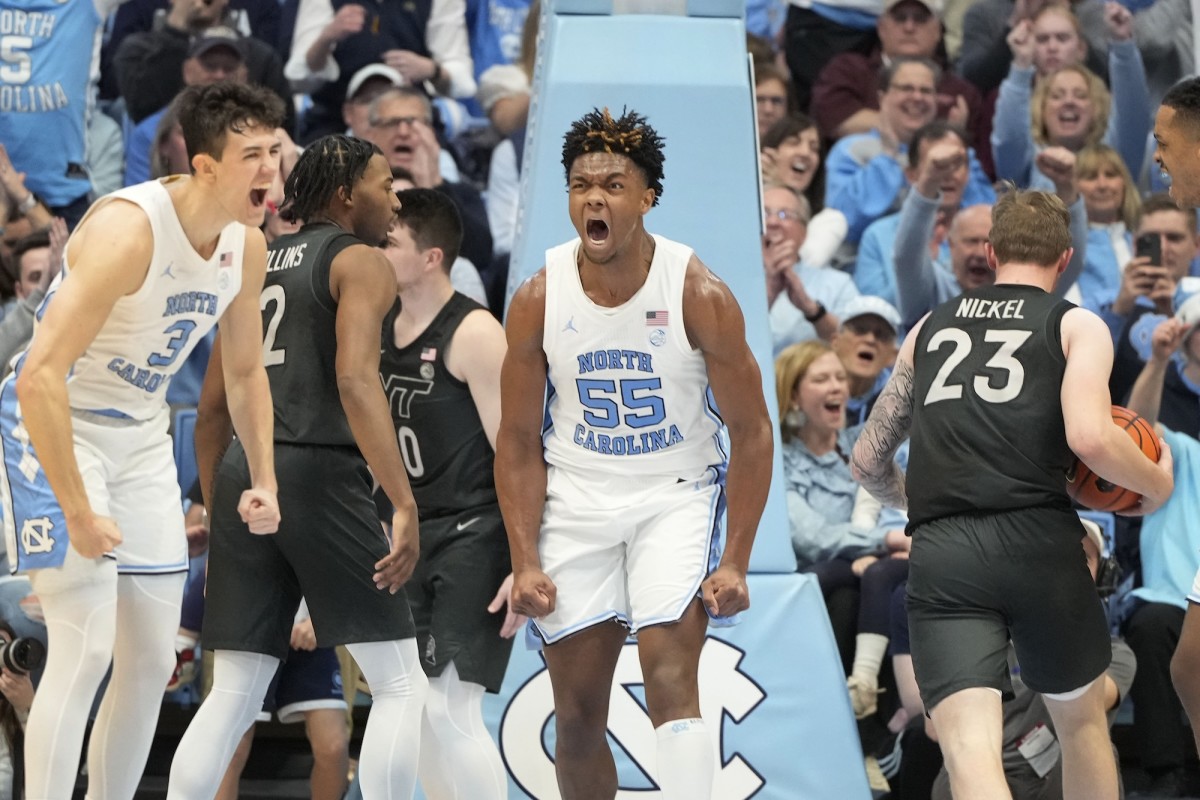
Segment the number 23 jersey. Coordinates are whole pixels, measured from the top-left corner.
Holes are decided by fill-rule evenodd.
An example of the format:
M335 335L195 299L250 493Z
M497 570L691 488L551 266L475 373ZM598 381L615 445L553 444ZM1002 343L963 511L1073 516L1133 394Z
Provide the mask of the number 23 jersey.
M546 255L546 295L543 346L548 366L547 409L542 436L547 464L573 471L631 475L695 477L711 466L722 471L727 460L723 425L711 393L704 358L688 343L683 320L683 288L692 249L656 235L656 248L645 283L626 303L612 309L594 304L584 293L577 266L578 238L549 250Z
M1070 508L1064 476L1074 457L1067 444L1060 398L1066 361L1062 348L1060 326L1063 315L1075 306L1034 286L997 285L968 292L937 307L919 331L914 352L913 419L908 473L909 527L944 516L1032 507Z

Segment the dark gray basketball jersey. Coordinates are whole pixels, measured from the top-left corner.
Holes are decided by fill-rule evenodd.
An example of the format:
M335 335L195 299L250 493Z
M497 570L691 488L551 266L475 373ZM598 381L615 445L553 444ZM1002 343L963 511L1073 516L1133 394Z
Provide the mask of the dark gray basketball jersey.
M399 306L389 313L384 325L380 371L410 482L421 520L445 516L497 502L493 471L494 455L467 384L454 377L446 368L445 359L452 337L466 315L484 307L457 291L423 332L405 348L395 348L393 325Z
M1063 314L1075 306L1034 286L999 285L971 291L936 308L920 330L914 353L913 418L907 486L910 527L944 516L1031 507L1069 507L1065 475L1074 457L1067 445L1060 399L1066 361L1062 351L1060 325Z
M278 442L321 445L357 446L342 407L336 381L336 305L329 288L332 259L346 247L363 242L332 223L313 223L276 240L268 248L266 280L259 300L263 312L264 355L274 408L274 439Z

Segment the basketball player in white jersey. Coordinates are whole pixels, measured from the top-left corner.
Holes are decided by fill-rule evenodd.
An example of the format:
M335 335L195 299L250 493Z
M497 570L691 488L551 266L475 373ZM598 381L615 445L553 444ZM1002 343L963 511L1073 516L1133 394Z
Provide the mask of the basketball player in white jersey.
M570 216L580 238L548 250L545 268L519 288L509 310L495 474L498 494L511 546L514 576L511 608L530 617L544 648L555 700L557 779L564 800L615 797L618 777L605 737L610 683L627 634L637 634L649 715L657 733L657 783L665 800L711 798L716 744L700 718L697 671L709 617L728 617L750 606L745 573L771 475L772 435L757 365L746 343L742 313L730 291L686 246L646 232L642 221L662 193L662 140L640 115L630 111L618 119L597 109L573 124L564 141ZM728 488L728 538L722 552L718 534Z
M284 110L272 93L251 87L221 84L186 90L177 103L194 174L129 187L99 200L69 239L63 269L41 307L32 343L0 390L0 423L3 453L0 488L5 535L15 571L28 571L45 613L50 654L25 732L26 797L65 800L72 795L88 711L111 659L114 671L95 723L88 751L88 798L122 800L134 797L155 729L163 690L174 666L173 643L188 564L182 512L168 427L167 385L192 348L220 320L228 345L224 362L232 417L250 458L255 485L242 496L241 512L253 531L269 534L278 524L272 442L273 419L267 379L262 362L259 292L264 281L266 248L261 232L266 193L279 167L279 144L275 134Z

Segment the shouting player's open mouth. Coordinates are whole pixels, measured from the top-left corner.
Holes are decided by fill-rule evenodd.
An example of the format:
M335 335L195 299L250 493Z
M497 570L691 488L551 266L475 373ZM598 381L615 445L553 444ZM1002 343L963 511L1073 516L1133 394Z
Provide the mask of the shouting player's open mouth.
M267 194L270 188L268 185L267 187L257 188L253 188L250 193L250 200L255 209L262 208L265 204Z
M586 221L586 229L587 237L593 245L599 245L604 243L608 238L610 231L609 226L603 220L595 219L591 219Z

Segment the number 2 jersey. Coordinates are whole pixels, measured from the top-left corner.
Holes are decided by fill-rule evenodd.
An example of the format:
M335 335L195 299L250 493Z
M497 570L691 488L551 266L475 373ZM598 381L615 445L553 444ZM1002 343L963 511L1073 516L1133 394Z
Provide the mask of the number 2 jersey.
M686 246L655 235L656 248L645 283L626 303L614 308L598 306L585 295L577 267L578 238L546 252L546 293L543 344L548 366L547 407L543 431L546 463L577 473L602 472L619 475L696 477L712 466L723 472L727 461L723 424L710 391L704 357L690 346L683 319L683 294L686 269L694 251Z
M350 447L358 448L342 405L336 379L337 338L336 333L337 304L329 288L332 261L344 248L364 242L336 225L325 222L305 224L299 231L277 238L268 248L266 277L260 297L264 334L263 355L274 407L274 441L282 443Z
M423 332L404 348L396 348L393 330L399 305L389 313L384 323L380 371L420 520L443 517L498 503L493 473L494 456L468 385L451 374L444 363L454 333L467 315L484 307L456 291Z
M1074 305L1033 286L997 285L968 292L935 308L921 328L914 351L913 417L908 473L909 531L922 523L945 516L1036 507L1070 508L1065 475L1074 457L1067 444L1060 397L1066 362L1061 343L1061 319Z
M153 236L153 252L144 281L136 291L119 299L98 333L72 367L67 379L69 405L75 409L138 420L149 420L164 408L167 385L197 344L209 332L240 289L246 227L232 222L221 231L214 252L206 260L195 251L181 225L166 187L172 178L135 185L105 196L92 209L118 198L135 203L146 213ZM61 282L70 278L67 263L37 313L39 320ZM78 258L73 245L68 246L68 257Z

